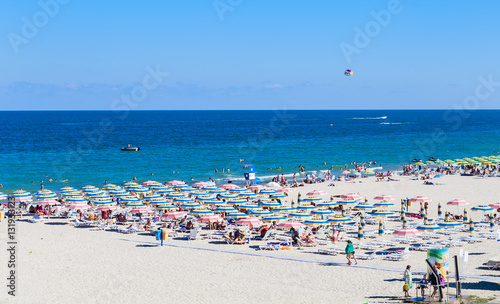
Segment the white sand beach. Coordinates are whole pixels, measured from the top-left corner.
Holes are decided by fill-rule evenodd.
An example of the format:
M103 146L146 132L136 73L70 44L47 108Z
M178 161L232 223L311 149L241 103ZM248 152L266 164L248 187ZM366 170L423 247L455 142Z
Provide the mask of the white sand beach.
M171 237L162 248L153 236L144 234L126 234L71 226L68 219L53 219L38 223L29 223L20 219L17 223L17 297L7 297L5 290L0 298L2 303L209 303L396 303L402 298L403 269L410 264L413 272L425 270L426 251L411 251L410 258L404 261L387 261L378 256L373 260L358 260L359 266L347 266L345 255L329 256L317 254L317 248L345 248L345 242L298 249L271 251L257 251L254 246L267 243L263 241L251 241L249 245L229 245L219 240L184 240ZM327 183L307 185L290 194L295 200L299 190L303 195L314 189L327 191L329 196L352 192L359 193L373 203L373 197L382 194L395 196L393 211L400 211L400 199L423 195L430 197L429 218L437 218L437 204L441 203L444 210L457 214L457 206L447 206L446 202L456 198L468 200L469 216L478 221L484 217L483 213L471 212L469 208L481 204L489 204L500 201L500 179L453 176L445 176L433 181L443 184L430 186L403 176L397 176L398 181L376 182L374 178L361 179L359 183L335 182L336 187L328 187ZM450 248L450 257L458 254L460 247L469 252L469 261L463 274L493 277L491 282L468 278L464 284L464 294L485 297L500 297L500 271L487 269L484 264L489 258L498 255L496 251L499 246L495 240L486 240L479 243ZM0 222L0 242L7 243L6 220ZM387 228L402 227L400 222L386 221ZM3 274L8 273L6 262L2 262L0 268ZM401 271L374 270L367 267L396 269ZM409 211L417 213L421 207L414 204ZM378 225L367 225L366 230L378 229ZM3 261L7 255L4 248L1 255ZM469 233L460 233L453 237L467 236ZM384 235L383 239L391 239L393 235ZM415 296L415 286L409 293ZM414 274L415 280L422 276ZM488 228L478 232L488 232ZM360 242L370 242L371 238ZM265 256L255 256L256 252Z

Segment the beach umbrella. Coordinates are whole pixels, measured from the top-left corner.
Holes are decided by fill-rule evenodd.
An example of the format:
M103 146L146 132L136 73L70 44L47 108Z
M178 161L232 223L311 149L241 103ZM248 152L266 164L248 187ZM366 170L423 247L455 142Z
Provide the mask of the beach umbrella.
M208 215L212 215L214 213L210 210L206 209L191 209L193 210L189 211L189 214L193 215L202 216Z
M273 194L277 193L277 191L272 189L263 189L259 191L259 194Z
M240 188L235 188L229 189L230 192L235 193L243 192L248 191L246 188L242 188L238 187Z
M487 206L489 206L496 209L500 209L500 202L496 203L494 203Z
M363 228L361 225L362 224L358 225L358 234L357 239L360 240L364 239Z
M124 193L110 194L115 198L133 197L127 192Z
M271 211L274 212L288 212L296 210L297 209L293 207L281 206L282 207L277 207L272 209Z
M158 189L154 191L158 194L164 194L177 193L177 191L173 189L169 188L161 188L163 189ZM181 195L183 195L182 193Z
M274 182L270 182L266 184L268 187L275 188L279 188L282 186L278 183Z
M81 209L86 209L90 208L90 206L86 204L80 204L77 203L73 204L69 204L65 206L69 209L73 209L77 210L78 209L83 210Z
M110 198L109 200L100 200L92 201L92 204L98 206L110 205L114 205L117 203L113 202Z
M432 201L432 199L427 197L421 196L416 196L418 197L411 198L410 201L413 202L428 202Z
M123 197L119 199L119 202L122 203L138 203L142 204L141 200L135 197Z
M20 189L21 190L17 190L11 193L10 193L9 197L21 199L30 199L31 197L31 193Z
M205 215L198 219L199 222L205 222L212 223L220 221L224 220L223 219L221 216L217 215Z
M487 212L494 211L495 209L495 208L485 205L477 205L479 206L472 207L471 210L474 211Z
M380 220L379 223L378 235L381 236L383 236L385 232L384 231L384 226L382 220Z
M218 212L232 213L237 212L239 211L235 208L231 206L220 206L218 207L213 211Z
M179 190L185 188L190 188L190 190L196 189L195 188L188 186L190 185L184 184L175 184L177 185L173 185L172 187L177 190Z
M204 195L199 195L201 196L197 196L194 200L196 201L207 202L214 201L216 198L214 196Z
M422 233L418 230L413 228L402 228L404 229L397 230L393 232L393 234L405 236L412 235L417 235Z
M162 196L158 194L148 194L142 197L144 198L141 199L148 201L155 199L162 199Z
M227 203L230 204L245 204L249 202L246 199L242 198L238 198L236 199L231 199L227 200Z
M7 195L1 192L0 193L0 200L2 200L7 199Z
M226 194L221 194L219 195L219 199L229 199L238 198L239 196L238 194L234 194L224 193Z
M364 213L361 213L360 218L360 225L364 228L366 226Z
M172 205L160 205L162 206L158 206L154 209L161 211L172 210L176 209L174 210L180 209L176 206Z
M394 203L386 201L380 201L382 202L378 202L373 205L375 207L389 207L394 206Z
M291 221L285 221L287 222L283 222L277 225L280 227L285 228L300 228L305 226L305 224L299 222Z
M129 203L122 206L125 208L143 208L147 207L147 206L141 203Z
M438 217L442 216L442 207L440 202L438 205Z
M401 212L400 210L401 219L402 221L404 217L405 219L406 213L405 215L406 211L405 213L405 207L403 206L401 206Z
M146 181L140 184L143 186L159 185L163 185L160 182L156 181L155 181L150 180Z
M178 188L177 190L183 193L187 192L198 191L196 188L190 187L184 187L182 188Z
M437 224L441 227L446 228L454 228L459 227L463 225L463 223L460 223L456 221L444 221Z
M145 187L138 187L130 191L137 193L147 193L152 191L149 188Z
M430 224L427 222L424 223L426 224L421 225L416 228L417 230L426 232L442 230L443 228L438 225L434 224Z
M228 191L224 189L215 189L211 190L208 190L208 193L215 194L223 194L228 193Z
M199 182L195 183L191 186L197 188L201 188L209 186L210 186L214 185L212 183L204 182Z
M124 188L126 186L138 186L138 183L130 181L131 182L127 182L123 184ZM93 186L89 185L89 186L82 187L85 188L95 188L95 186Z
M193 196L209 195L208 194L208 192L204 190L196 190L189 192L188 195Z
M304 221L304 224L314 226L329 225L329 221L328 220L314 219L309 219Z
M249 213L250 215L255 216L271 216L274 214L270 211L264 210L250 210Z
M308 196L316 196L327 195L327 192L320 190L314 190L312 191L307 193Z
M469 224L469 231L471 234L474 233L474 222L471 220Z
M494 228L495 226L494 217L490 217L490 228Z
M337 204L340 205L353 205L357 204L358 200L340 200L342 201L337 201Z
M392 196L383 194L381 195L379 195L374 198L374 199L379 200L383 200L387 201L396 199Z
M154 213L154 210L147 208L136 208L132 209L128 211L130 214L141 213Z
M340 174L347 175L351 172L349 170L345 170L341 172L342 173Z
M338 206L338 204L337 203L332 201L327 201L329 202L322 202L316 203L316 207L320 208L327 207L331 207Z
M317 208L315 206L311 205L300 205L295 209L300 210L316 210Z
M314 210L312 211L311 212L312 215L322 216L335 214L336 213L330 210Z
M225 218L236 219L247 218L250 216L247 214L238 212L236 213L231 213L226 215Z
M390 216L395 214L394 212L385 210L374 210L369 213L372 216L381 217L385 217Z
M272 216L268 217L262 218L262 221L265 222L283 222L287 221L287 218L283 216Z
M341 214L342 216L346 216L346 211L344 207L344 205L340 205L341 210Z
M426 214L425 215L425 210L423 205L421 205L420 212L420 217L423 218L424 218Z
M202 205L196 202L186 202L180 205L181 208L191 209L200 208L202 207Z
M403 229L406 229L407 227L407 221L406 217L403 217Z
M174 181L170 181L165 184L169 185L181 185L185 184L185 182L176 180L172 180Z
M296 189L288 187L284 187L275 191L278 192L291 192L296 191Z
M322 200L321 198L317 197L307 197L303 199L302 200L302 201L307 202L321 202Z
M80 196L81 197L74 197L64 198L64 201L68 203L87 203L87 200Z
M301 197L301 193L299 192L298 194L297 203L300 204L302 200Z
M173 193L169 193L165 196L168 198L183 198L188 197L184 194L176 192L171 192Z
M275 202L265 202L259 201L259 203L258 204L263 207L281 207L282 205L281 203Z
M341 195L341 197L342 199L347 200L358 200L362 199L362 196L356 193L347 193L349 194Z
M217 190L218 188L214 185L208 185L210 186L205 186L200 189L203 190L207 190L205 191L213 190Z
M288 214L288 217L291 218L305 219L312 218L312 215L308 213L294 212L296 213L292 213Z
M464 208L464 210L463 223L467 223L468 221L468 214L467 209Z
M231 189L238 188L240 187L236 185L231 183L227 183L229 184L225 184L219 187L225 189Z
M449 221L450 219L449 218L449 214L450 213L446 212L444 221Z
M176 219L181 218L187 215L189 213L182 211L171 211L173 212L164 213L161 217L162 220L167 219Z
M253 185L246 188L249 190L256 190L265 189L266 187L262 185Z
M250 225L254 226L257 225L261 225L262 223L262 221L260 219L256 218L243 218L245 219L240 219L236 221L236 224L241 225Z
M115 205L111 206L107 205L109 206L102 206L97 208L96 211L107 211L119 209L120 207Z
M327 220L331 223L337 224L344 223L349 223L353 221L348 217L344 216L333 216L335 217L331 217Z
M468 205L469 203L468 201L460 199L455 199L446 203L448 204L446 205L456 205L457 207L457 213L459 209L458 209L460 205Z

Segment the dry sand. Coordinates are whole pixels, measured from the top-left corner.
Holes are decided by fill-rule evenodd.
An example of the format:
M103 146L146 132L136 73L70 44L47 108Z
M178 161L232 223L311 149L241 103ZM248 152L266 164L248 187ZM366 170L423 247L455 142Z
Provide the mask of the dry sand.
M285 303L361 303L365 302L376 303L396 302L402 295L402 269L408 264L413 265L413 271L424 271L426 252L412 251L409 260L398 262L386 261L378 257L371 261L359 261L361 267L327 264L331 262L346 263L345 255L325 256L315 253L317 248L282 250L263 253L271 256L310 260L306 261L288 260L252 255L258 252L254 246L266 242L253 242L248 246L228 245L215 240L202 240L190 241L171 239L167 244L185 246L194 246L226 251L237 251L242 254L168 246L160 247L151 235L129 234L72 227L67 220L54 219L41 223L33 224L21 221L17 222L17 283L16 298L8 296L6 286L0 297L2 303L164 303L168 302L177 303L199 302L204 303ZM421 195L430 196L433 200L429 210L430 218L437 217L437 203L441 202L444 211L456 212L456 206L446 206L446 202L456 198L468 200L471 204L466 208L481 204L489 204L500 200L500 178L479 179L471 177L447 176L433 181L444 185L427 186L421 181L414 181L406 177L397 177L401 181L391 182L375 182L374 178L362 179L362 183L335 182L336 187L328 187L326 183L297 188L303 195L313 189L324 190L333 195L355 192L367 197L373 204L373 197L380 194L390 194L396 198L394 211L400 211L399 199ZM500 296L500 272L486 269L483 264L491 257L496 255L496 241L489 240L482 243L462 247L470 253L470 260L464 273L470 275L480 275L493 277L497 283L485 282L475 279L468 279L464 286L464 293L482 296ZM2 249L0 270L4 278L3 286L7 285L7 253ZM0 224L0 240L6 249L7 235L7 222L3 220ZM396 268L401 271L387 271L365 268L364 266ZM477 221L483 217L482 213L468 212ZM387 221L388 227L400 227L400 223ZM450 257L458 253L458 247L450 248ZM414 204L409 211L418 212L420 207ZM367 225L367 230L378 229L375 225ZM331 244L319 248L330 248L335 246ZM345 243L335 245L343 249ZM297 192L292 192L292 197L296 199Z

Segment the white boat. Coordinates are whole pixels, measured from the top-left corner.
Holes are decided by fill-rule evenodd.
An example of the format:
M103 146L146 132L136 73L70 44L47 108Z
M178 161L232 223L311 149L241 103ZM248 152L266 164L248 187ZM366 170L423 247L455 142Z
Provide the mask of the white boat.
M141 149L138 147L134 147L130 144L126 147L121 148L121 151L138 151Z

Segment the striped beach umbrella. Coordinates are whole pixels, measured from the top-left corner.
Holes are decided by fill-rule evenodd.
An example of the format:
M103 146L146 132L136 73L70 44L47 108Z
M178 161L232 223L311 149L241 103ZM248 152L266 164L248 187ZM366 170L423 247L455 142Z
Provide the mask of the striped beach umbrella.
M302 200L302 201L307 202L321 202L322 200L322 198L318 197L307 197L303 199Z
M215 196L205 195L200 195L198 196L193 200L203 202L208 202L216 200Z
M273 189L263 189L258 192L261 194L273 194L277 193L277 191Z
M364 239L363 228L361 225L358 225L358 240L360 240Z
M96 206L110 205L114 205L117 204L110 199L107 200L92 200L91 203Z
M366 226L364 213L361 213L360 220L360 225L364 228Z
M254 204L241 204L240 206L239 204L237 208L245 210L251 210L260 209L262 208L258 205Z
M442 207L440 202L438 205L438 217L442 216Z
M161 195L165 195L171 193L176 193L178 192L173 189L169 188L161 188L163 189L159 189L155 190L156 193Z
M182 193L192 192L193 191L197 191L197 189L192 187L181 187L183 188L178 188L177 190Z
M494 211L495 209L489 206L485 205L477 205L479 206L472 207L471 210L474 211L487 212Z
M249 202L246 199L242 198L238 198L236 199L231 199L227 200L227 203L230 204L245 204Z
M380 201L382 202L378 202L373 205L373 206L378 208L379 207L390 207L394 206L394 203L386 201Z
M434 224L430 224L427 222L425 222L425 224L418 226L416 229L420 231L428 232L442 230L443 228L438 225Z
M344 205L339 206L341 207L341 215L345 217L346 215L346 211Z
M327 220L331 223L335 224L348 223L352 222L352 221L349 217L343 216L333 216L335 217L331 217Z
M210 215L214 213L210 210L204 209L193 209L189 211L189 215L190 214L198 216Z
M235 208L231 206L219 206L213 211L217 212L234 213L238 212L239 211Z
M173 202L178 203L193 203L195 200L193 198L187 197L177 197L179 198L175 198L174 197Z
M189 188L187 187L193 188L186 184L176 184L172 186L175 190L176 189Z
M249 213L250 215L255 216L271 216L274 214L270 211L264 210L250 210Z
M247 191L247 189L245 188L233 188L228 190L233 193L238 193Z
M186 209L192 209L200 208L204 207L200 204L196 202L185 202L180 205L181 208Z
M254 226L257 225L261 225L262 223L262 221L260 219L256 218L245 218L237 221L236 224L241 225L250 225Z
M295 209L300 210L316 210L317 208L315 206L311 205L300 205Z
M337 201L337 204L340 205L353 205L357 204L358 200L340 200L342 201Z
M144 195L142 199L148 201L155 199L162 199L163 197L161 195L157 194L146 194L148 195Z
M203 202L203 205L212 206L222 206L227 205L226 202L219 200L210 200L212 201L207 201Z
M285 221L287 222L283 222L277 225L280 227L287 228L300 228L305 226L305 224L299 222L291 221Z
M142 201L139 199L135 197L123 197L119 199L119 202L122 203L126 204L131 203L138 203L142 204Z
M463 223L467 223L469 221L468 218L468 213L466 208L464 208Z
M199 218L198 221L201 222L205 222L212 223L220 221L224 220L223 219L221 216L217 215L209 214L210 215L205 215Z
M494 228L495 226L494 217L490 217L490 228Z
M274 194L271 194L269 197L269 198L274 199L285 198L289 197L284 193L278 193Z
M143 204L140 202L136 203L128 203L122 206L125 208L144 208L148 206L144 204Z
M360 203L353 207L353 209L358 210L371 210L375 209L375 206L373 205L368 204L364 203Z
M241 198L253 198L258 196L258 195L252 192L242 192L237 195Z
M149 188L145 187L141 187L143 186L139 187L138 187L130 191L137 193L148 193L152 191Z
M162 198L157 198L146 201L147 204L154 205L167 205L172 203L168 201L165 198L161 197Z
M331 210L325 209L327 210L315 210L311 211L312 216L313 215L322 216L331 215L335 214L335 212Z
M234 213L232 213L226 214L225 218L236 219L244 218L248 218L249 216L249 215L244 213L238 212Z
M413 202L428 202L432 201L432 199L424 196L416 196L418 197L411 198L410 201Z
M388 201L396 199L394 197L390 195L382 194L383 195L379 195L373 198L376 200L383 200Z
M347 200L358 200L362 199L362 196L356 193L347 193L349 194L341 195L341 197L342 199Z
M327 207L334 207L339 205L335 202L333 201L329 201L327 202L320 202L316 204L316 207L320 208Z
M215 194L223 194L228 193L228 191L224 189L216 189L212 190L208 190L208 193Z
M180 209L176 206L172 205L160 205L162 206L158 206L154 209L161 211L165 211L176 210Z
M219 199L235 199L239 197L240 196L236 193L232 194L228 193L224 193L219 195Z
M442 221L444 222L440 222L438 225L444 228L454 228L462 226L463 224L456 221Z
M384 226L382 221L380 219L379 224L378 235L381 236L383 236L385 232L384 231Z
M423 218L425 217L425 210L423 205L422 204L420 211L420 217Z
M169 193L165 196L168 198L173 198L171 199L177 198L181 198L186 197L188 196L182 193L174 192L171 193Z
M304 221L304 224L312 226L314 226L329 225L329 221L327 220L313 219L309 219Z
M193 190L195 191L190 191L188 194L188 195L193 196L197 196L208 195L208 192L203 190Z
M298 196L297 202L299 205L302 201L301 197L301 193L299 191Z
M121 193L111 195L115 198L122 198L133 197L127 192L123 193Z
M65 198L64 201L68 203L87 203L87 200L80 196L78 197L73 197Z
M470 233L474 233L474 222L471 220L469 224L469 231Z
M272 202L259 201L259 203L258 204L263 207L281 207L282 205L281 203L270 201Z
M262 218L262 221L265 222L283 222L287 221L287 218L283 216L269 216L271 217L266 217Z
M385 210L373 210L373 211L369 213L372 216L381 217L385 217L390 216L395 214L394 212Z
M308 213L296 212L288 214L289 219L290 218L301 219L305 219L312 218L312 215Z
M278 213L279 212L287 212L294 211L297 209L293 207L281 206L282 207L277 207L272 209L272 212Z
M21 190L17 190L11 193L10 193L9 197L16 198L31 198L31 193L20 189Z
M407 221L406 217L403 217L403 229L406 229L407 227Z

